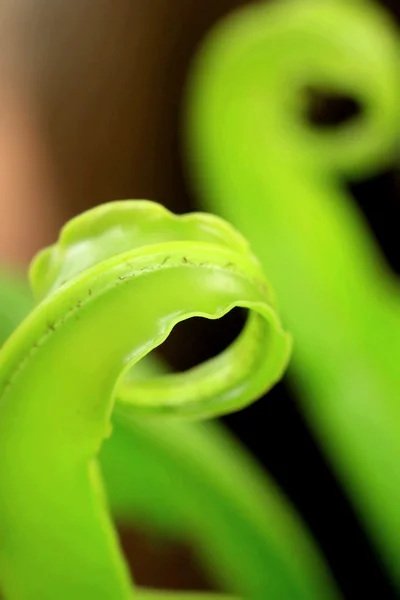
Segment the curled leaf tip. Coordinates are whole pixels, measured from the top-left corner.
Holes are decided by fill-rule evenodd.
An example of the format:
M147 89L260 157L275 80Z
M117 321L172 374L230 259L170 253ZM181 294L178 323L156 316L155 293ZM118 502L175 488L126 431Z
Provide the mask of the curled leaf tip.
M113 410L124 423L139 415L169 414L179 417L200 418L211 417L239 409L262 396L283 374L290 354L290 338L283 330L263 271L241 236L221 219L199 214L177 216L155 203L144 201L125 201L96 208L75 219L64 228L57 243L40 254L31 268L31 280L37 296L43 300L4 345L0 367L0 570L7 599L68 599L73 598L127 600L132 597L132 586L104 500L96 455L110 432L110 421ZM249 314L245 327L233 344L218 356L187 372L142 380L131 377L134 364L164 341L176 324L195 315L215 320L235 307L247 308ZM54 552L54 536L63 553ZM30 455L21 451L21 438Z
M246 253L251 258L249 247L245 238L225 221L218 217L200 212L181 215L176 215L158 203L146 200L124 200L98 206L76 217L66 224L61 231L58 242L38 254L30 269L31 284L37 299L42 298L80 273L106 259L142 247L169 241L188 241L214 244Z

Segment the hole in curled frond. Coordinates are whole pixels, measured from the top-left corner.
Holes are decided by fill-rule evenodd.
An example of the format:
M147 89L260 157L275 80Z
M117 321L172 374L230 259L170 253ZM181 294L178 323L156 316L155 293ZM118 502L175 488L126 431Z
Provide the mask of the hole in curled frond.
M348 95L339 93L336 91L322 88L317 86L309 85L302 90L305 97L304 117L307 123L314 127L321 128L333 128L342 126L359 117L362 113L362 107L358 101Z
M158 350L159 354L169 363L174 371L186 371L223 352L240 334L246 322L248 311L240 308L235 308L218 320L212 320L200 317L194 317L177 324L167 339Z

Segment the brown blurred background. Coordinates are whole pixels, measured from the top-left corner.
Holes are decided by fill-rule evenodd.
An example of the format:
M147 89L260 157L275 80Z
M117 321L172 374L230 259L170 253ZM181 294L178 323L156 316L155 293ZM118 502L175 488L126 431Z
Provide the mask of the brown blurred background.
M147 198L161 202L177 211L187 210L190 201L184 188L180 164L179 121L183 86L189 62L199 41L213 22L241 2L233 0L197 3L187 0L85 0L66 2L55 0L5 0L0 15L4 17L8 34L3 43L7 48L2 60L0 139L3 159L2 180L6 180L8 200L3 200L3 227L9 234L0 238L9 240L10 248L2 242L0 258L26 261L39 246L54 239L60 224L76 213L101 202L123 198ZM31 236L24 230L24 213ZM46 214L45 227L40 223ZM20 238L17 246L11 241Z
M244 2L239 0L173 0L3 0L0 6L0 261L24 269L35 251L55 240L59 227L72 216L89 207L112 199L145 198L155 200L180 213L195 207L195 198L188 192L182 167L180 143L180 120L184 84L190 61L201 39L215 21ZM273 474L301 512L324 550L346 598L366 598L373 587L379 590L378 598L394 597L377 558L373 554L353 514L298 413L294 395L283 382L266 399L225 421ZM212 585L197 566L189 549L150 540L143 531L123 531L123 543L133 562L135 575L140 583L166 587L199 589ZM172 365L184 369L224 346L240 327L240 315L232 315L219 324L192 324L176 331L165 352ZM394 197L398 200L394 168L365 183L346 182L367 216L379 239L387 243L385 249L394 268L400 267L391 245ZM349 102L335 98L316 103L318 120L339 119ZM383 2L394 14L400 15L399 2ZM379 215L373 207L377 194L381 199ZM263 423L261 434L255 435L254 422Z

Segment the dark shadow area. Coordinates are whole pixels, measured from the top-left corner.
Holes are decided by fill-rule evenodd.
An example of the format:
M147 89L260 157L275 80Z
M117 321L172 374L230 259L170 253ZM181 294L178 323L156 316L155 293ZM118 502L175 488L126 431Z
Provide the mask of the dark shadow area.
M399 236L400 208L400 150L399 153L399 163L367 179L356 182L347 182L347 188L357 202L388 264L394 273L400 275L400 249Z
M134 556L135 560L129 563L132 575L135 581L139 586L167 590L184 590L188 591L215 590L215 586L208 580L206 575L199 565L191 548L178 542L167 541L136 528L126 528L122 530L121 541L124 552L128 556Z
M304 90L305 102L305 112L304 117L307 123L315 127L322 128L335 128L345 124L355 118L360 116L361 108L359 104L351 97L335 93L329 90L323 90L313 86L309 86Z
M175 370L185 371L221 353L239 334L245 324L246 316L246 310L235 308L220 319L212 320L199 317L192 318L177 324L167 339L163 344L160 353L168 358Z

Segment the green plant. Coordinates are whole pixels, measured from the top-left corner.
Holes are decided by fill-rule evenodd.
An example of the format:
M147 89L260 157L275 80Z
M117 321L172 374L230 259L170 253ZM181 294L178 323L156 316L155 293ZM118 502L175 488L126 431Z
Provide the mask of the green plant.
M400 587L400 475L400 410L398 401L400 385L400 319L399 284L387 267L364 221L344 190L344 177L358 178L382 167L393 155L399 140L400 69L398 32L381 10L368 2L341 0L283 0L246 7L215 28L199 53L189 85L188 106L190 165L204 205L234 223L249 239L277 291L283 317L295 339L293 359L289 373L298 390L305 413L346 488L395 581ZM310 86L326 93L348 95L360 105L359 114L337 128L315 128L306 119L307 90Z
M86 599L171 598L191 599L201 596L138 590L130 580L109 515L104 482L115 514L144 514L148 521L155 517L160 526L176 531L179 520L184 520L205 561L226 587L251 599L278 598L314 599L335 597L335 591L305 532L281 497L229 437L206 423L182 423L179 419L202 419L238 409L257 398L280 378L288 362L291 341L281 327L269 284L243 238L221 219L200 214L178 217L152 202L141 201L107 204L72 220L63 230L57 244L41 253L31 268L31 280L38 304L6 342L0 353L0 589L6 600ZM175 324L194 315L216 320L237 305L249 310L247 324L237 340L219 356L183 374L156 375L157 368L149 365L147 376L134 365L165 339ZM170 480L159 476L167 468ZM101 449L102 468L97 460Z
M4 342L11 334L17 325L25 318L32 308L33 300L29 287L21 276L14 273L9 269L0 269L0 305L1 309L0 316L0 344Z

